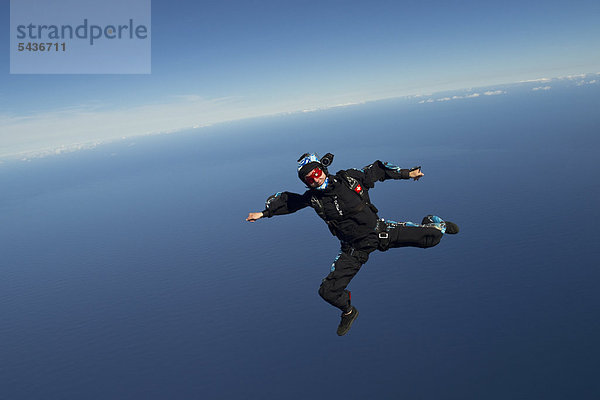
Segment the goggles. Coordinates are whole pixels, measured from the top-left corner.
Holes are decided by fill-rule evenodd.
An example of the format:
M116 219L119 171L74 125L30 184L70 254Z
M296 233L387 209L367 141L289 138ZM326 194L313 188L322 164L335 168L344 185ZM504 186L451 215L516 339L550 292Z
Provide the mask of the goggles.
M306 184L311 185L315 183L317 179L318 179L322 176L323 172L319 167L315 168L306 176L304 180Z

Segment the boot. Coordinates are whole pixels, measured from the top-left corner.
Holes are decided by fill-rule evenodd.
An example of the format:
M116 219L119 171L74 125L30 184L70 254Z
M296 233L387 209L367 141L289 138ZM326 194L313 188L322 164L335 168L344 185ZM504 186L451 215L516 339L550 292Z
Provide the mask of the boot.
M446 226L445 234L456 234L459 232L459 228L455 223L448 221L444 221Z
M347 313L342 313L340 323L337 329L337 335L342 336L346 334L350 329L352 324L357 317L359 313L357 309L353 306L351 306L350 313L346 314Z

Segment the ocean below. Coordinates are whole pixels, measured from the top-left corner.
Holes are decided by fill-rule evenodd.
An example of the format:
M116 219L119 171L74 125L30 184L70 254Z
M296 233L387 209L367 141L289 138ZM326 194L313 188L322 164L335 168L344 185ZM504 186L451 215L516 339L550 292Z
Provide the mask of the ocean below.
M599 166L600 86L562 83L549 90L534 90L527 84L507 86L491 95L395 99L326 110L239 121L174 134L131 139L69 154L0 164L0 399L385 399L597 399L600 395L600 283L598 231L600 196ZM420 181L381 181L369 192L382 217L399 221L417 221L430 212L457 223L462 231L430 249L403 248L374 253L350 285L352 300L361 313L346 337L335 335L340 312L320 299L317 290L339 250L339 244L313 210L246 223L247 212L262 210L267 196L285 190L301 193L305 190L295 173L296 159L306 151L336 154L331 170L362 167L379 159L404 167L421 166L425 175Z

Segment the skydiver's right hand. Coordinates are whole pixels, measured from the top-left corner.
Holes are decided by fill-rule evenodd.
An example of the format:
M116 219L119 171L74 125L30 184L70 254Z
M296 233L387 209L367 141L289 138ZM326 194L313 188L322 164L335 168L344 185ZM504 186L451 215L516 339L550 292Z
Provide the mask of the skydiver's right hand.
M248 218L247 216L246 221L253 222L263 217L263 213L261 212L255 212L253 213L249 213Z

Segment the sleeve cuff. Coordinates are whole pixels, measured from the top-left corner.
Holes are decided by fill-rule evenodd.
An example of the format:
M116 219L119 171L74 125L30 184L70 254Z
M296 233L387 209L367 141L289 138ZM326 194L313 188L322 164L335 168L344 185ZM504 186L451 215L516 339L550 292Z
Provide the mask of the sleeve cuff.
M268 218L272 217L272 213L267 209L266 209L262 211L263 215L263 217Z

